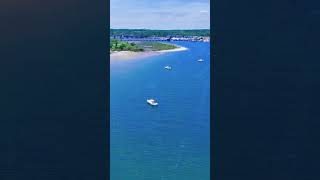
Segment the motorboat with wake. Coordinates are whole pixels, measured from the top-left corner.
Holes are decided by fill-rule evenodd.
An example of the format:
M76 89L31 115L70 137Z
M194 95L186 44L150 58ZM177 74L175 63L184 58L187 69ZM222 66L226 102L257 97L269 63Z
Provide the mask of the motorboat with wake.
M159 104L153 99L147 99L147 103L152 106L156 106Z
M173 68L170 66L165 66L164 68L168 70L171 70Z
M204 62L204 60L203 59L199 59L198 62Z

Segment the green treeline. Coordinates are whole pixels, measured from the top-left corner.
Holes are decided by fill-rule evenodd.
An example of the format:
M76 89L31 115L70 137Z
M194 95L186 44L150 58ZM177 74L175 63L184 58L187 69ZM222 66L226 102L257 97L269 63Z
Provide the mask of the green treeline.
M177 36L185 37L188 36L206 36L206 37L210 36L210 31L209 29L195 30L157 30L137 29L110 29L110 36L126 36L145 37L150 37L154 36L158 37Z
M138 52L143 51L143 48L141 48L134 43L130 43L121 41L115 39L111 39L110 44L110 50L113 51L131 51Z
M172 44L157 42L142 42L144 41L138 42L134 42L136 43L131 42L127 42L114 39L111 39L110 44L110 50L113 51L132 51L136 52L147 51L155 51L168 50L177 48L178 47Z

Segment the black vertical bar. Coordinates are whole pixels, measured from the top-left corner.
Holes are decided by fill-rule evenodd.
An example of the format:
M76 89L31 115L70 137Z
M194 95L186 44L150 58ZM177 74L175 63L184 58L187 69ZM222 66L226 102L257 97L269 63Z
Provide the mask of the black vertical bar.
M0 98L0 180L32 179L61 180L80 179L101 180L109 179L109 166L109 135L108 131L109 107L109 87L108 38L107 34L108 26L108 2L104 0L93 1L89 0L57 0L53 1L45 0L15 1L5 0L0 2L1 33L0 74L1 83Z
M313 180L320 179L320 174L318 170L320 157L319 153L320 147L318 142L320 137L319 109L320 71L319 50L320 10L319 1L288 0L282 1L275 0L261 1L247 0L243 1L231 0L214 0L212 12L214 32L216 36L213 41L215 55L213 61L213 102L212 139L213 143L212 162L213 170L212 175L214 180L257 180L267 180L274 179L291 180L306 179Z

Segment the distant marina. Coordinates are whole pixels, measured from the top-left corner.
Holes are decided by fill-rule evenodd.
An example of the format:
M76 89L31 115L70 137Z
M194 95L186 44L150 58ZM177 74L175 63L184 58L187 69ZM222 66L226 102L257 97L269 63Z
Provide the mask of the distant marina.
M187 30L160 30L140 29L111 29L110 32L110 39L115 39L123 41L181 41L202 42L210 42L210 31L209 29Z
M110 39L115 39L123 41L184 41L201 42L210 42L210 37L196 36L188 36L184 37L178 36L160 37L155 37L157 36L151 37L144 37L126 36L111 36Z

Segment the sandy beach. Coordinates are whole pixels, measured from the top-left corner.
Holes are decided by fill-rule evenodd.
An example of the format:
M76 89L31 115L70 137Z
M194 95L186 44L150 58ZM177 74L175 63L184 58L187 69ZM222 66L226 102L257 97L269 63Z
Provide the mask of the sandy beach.
M188 50L188 48L180 46L177 46L177 48L168 50L157 51L161 53L172 52L183 51Z
M160 55L164 53L166 53L182 51L188 50L188 48L180 46L176 47L178 48L168 50L156 51L151 51L139 52L125 51L121 51L111 52L110 57L111 60L126 60L138 58L142 58L151 56Z

